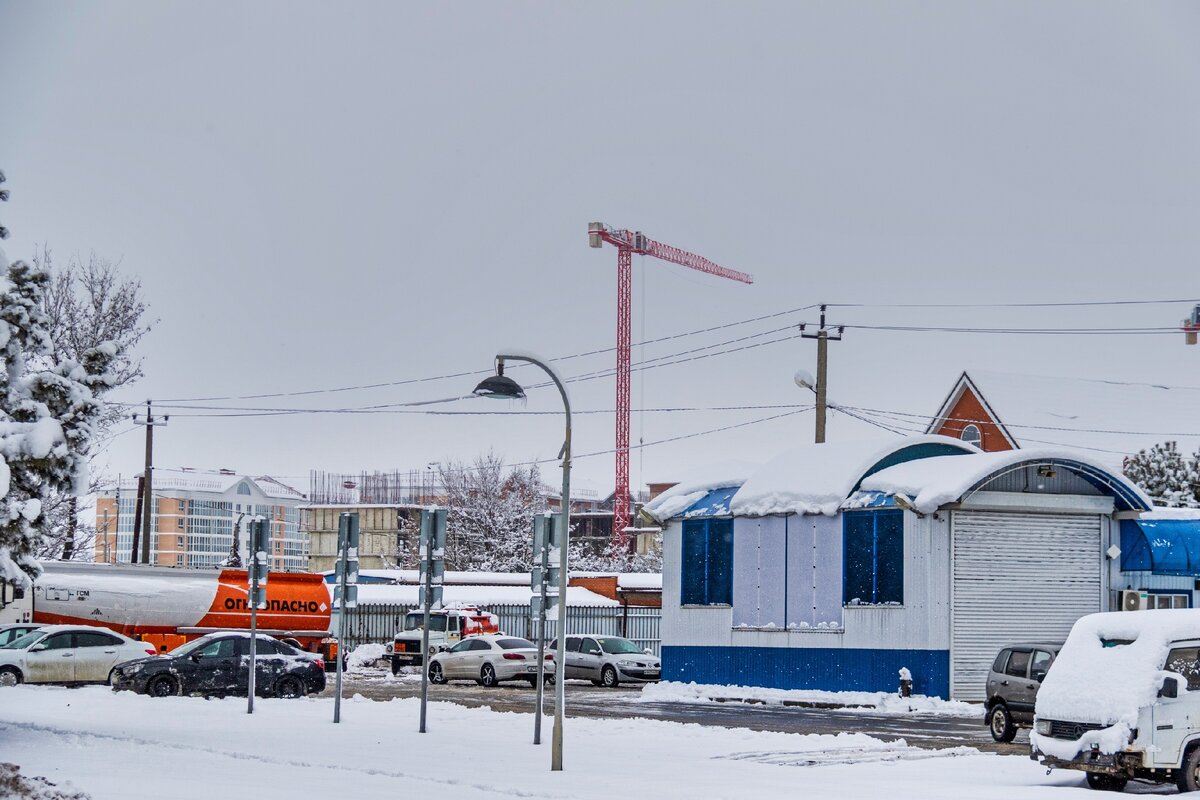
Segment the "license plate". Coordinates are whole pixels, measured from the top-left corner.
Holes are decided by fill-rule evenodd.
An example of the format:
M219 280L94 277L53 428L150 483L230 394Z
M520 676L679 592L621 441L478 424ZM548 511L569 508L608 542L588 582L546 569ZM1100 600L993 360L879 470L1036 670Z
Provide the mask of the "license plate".
M526 666L526 671L530 673L534 673L537 671L535 666L531 665L527 665L529 666Z

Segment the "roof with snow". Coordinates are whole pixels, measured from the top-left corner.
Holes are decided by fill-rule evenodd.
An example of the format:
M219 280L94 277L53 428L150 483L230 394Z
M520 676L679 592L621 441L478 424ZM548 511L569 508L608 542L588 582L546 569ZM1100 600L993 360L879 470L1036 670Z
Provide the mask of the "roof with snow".
M1083 454L1065 449L1043 449L1039 450L1013 450L975 454L959 457L935 457L911 461L886 468L864 479L861 484L862 491L912 497L911 505L919 512L932 513L945 504L959 502L967 495L996 477L1032 465L1045 465L1069 470L1105 494L1113 497L1118 510L1150 510L1153 506L1145 493L1118 472Z
M1200 407L1200 387L1135 383L972 370L963 375L928 430L937 429L961 392L964 378L973 385L1007 437L1022 447L1057 446L1086 450L1110 465L1118 465L1123 457L1168 440L1178 441L1182 452L1191 453L1200 447L1200 425L1197 421L1197 411Z
M234 473L230 471L215 471L184 469L175 469L155 467L152 474L155 492L185 491L192 492L209 492L219 494L227 493L241 482L245 481L253 485L264 495L271 498L293 500L304 500L306 495L270 476L253 477ZM136 478L121 481L121 490L136 490L137 486Z

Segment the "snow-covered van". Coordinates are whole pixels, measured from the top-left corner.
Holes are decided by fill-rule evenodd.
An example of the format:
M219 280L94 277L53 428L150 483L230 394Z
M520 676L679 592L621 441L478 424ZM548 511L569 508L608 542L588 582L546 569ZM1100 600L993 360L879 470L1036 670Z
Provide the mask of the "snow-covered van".
M1200 609L1096 613L1078 619L1036 697L1034 730L1031 734L1032 757L1048 767L1083 770L1092 789L1121 791L1130 779L1177 784L1182 792L1200 790Z
M500 633L498 616L472 606L458 605L430 612L429 639L429 648L432 654L447 650L466 636ZM424 614L422 610L413 610L405 616L403 629L396 633L387 653L393 674L397 673L402 666L420 665L425 662L421 650L423 638Z

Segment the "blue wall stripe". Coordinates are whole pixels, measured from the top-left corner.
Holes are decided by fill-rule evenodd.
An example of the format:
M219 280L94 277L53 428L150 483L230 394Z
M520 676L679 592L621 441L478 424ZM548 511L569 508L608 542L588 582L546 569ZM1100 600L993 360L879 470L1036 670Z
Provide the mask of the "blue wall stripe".
M912 673L914 694L949 698L949 650L931 650L768 647L716 647L663 645L661 649L662 678L666 680L707 684L753 686L784 689L811 689L829 691L854 691L893 692L899 689L899 669L906 666Z

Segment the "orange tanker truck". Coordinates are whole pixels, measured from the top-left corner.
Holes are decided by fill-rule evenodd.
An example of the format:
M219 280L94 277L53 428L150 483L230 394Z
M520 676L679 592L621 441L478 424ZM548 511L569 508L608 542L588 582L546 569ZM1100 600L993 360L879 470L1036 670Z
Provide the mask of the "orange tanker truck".
M208 633L224 630L248 630L251 624L246 570L228 569L210 571L52 561L43 563L44 573L35 582L32 601L32 621L47 624L86 624L102 626L154 645L161 652ZM321 574L270 572L266 586L267 608L257 611L258 632L295 640L306 650L322 654L328 664L335 664L336 645L330 634L331 599Z

